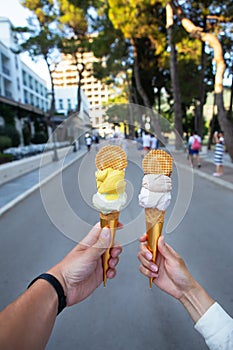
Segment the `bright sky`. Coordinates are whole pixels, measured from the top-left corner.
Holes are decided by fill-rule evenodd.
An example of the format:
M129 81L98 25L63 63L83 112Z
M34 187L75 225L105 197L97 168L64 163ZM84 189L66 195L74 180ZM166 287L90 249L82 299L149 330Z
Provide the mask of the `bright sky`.
M25 8L20 4L20 0L1 0L0 3L0 16L2 17L6 17L11 21L14 26L25 26L27 25L27 21L26 19L30 16L31 12ZM41 60L37 63L32 62L31 59L24 54L24 55L21 56L23 60L26 64L43 78L47 81L49 81L49 77L47 69L46 64Z

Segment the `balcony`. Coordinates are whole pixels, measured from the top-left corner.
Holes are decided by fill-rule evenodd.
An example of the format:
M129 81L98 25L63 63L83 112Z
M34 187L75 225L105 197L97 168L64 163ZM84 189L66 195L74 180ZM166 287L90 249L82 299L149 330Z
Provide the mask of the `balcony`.
M2 69L2 71L5 75L10 76L11 74L10 75L10 70L7 68L3 66Z

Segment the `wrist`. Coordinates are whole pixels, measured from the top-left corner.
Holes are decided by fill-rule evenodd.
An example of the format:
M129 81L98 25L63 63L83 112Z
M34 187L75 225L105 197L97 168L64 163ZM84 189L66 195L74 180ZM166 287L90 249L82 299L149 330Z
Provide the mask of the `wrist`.
M65 281L65 279L62 272L58 266L57 265L47 271L47 273L48 273L54 276L60 283L64 291L64 294L67 295L67 285Z
M185 308L188 312L195 323L200 319L214 302L214 301L202 287L195 281L194 281L193 285L188 291L184 292L184 293L180 299L180 301Z
M41 280L45 281L47 286L50 285L50 291L52 286L57 295L58 306L57 309L57 314L58 314L67 306L66 299L66 295L64 292L63 286L62 285L59 280L55 275L56 274L48 273L43 273L37 277L29 284L28 288L29 288L39 281Z

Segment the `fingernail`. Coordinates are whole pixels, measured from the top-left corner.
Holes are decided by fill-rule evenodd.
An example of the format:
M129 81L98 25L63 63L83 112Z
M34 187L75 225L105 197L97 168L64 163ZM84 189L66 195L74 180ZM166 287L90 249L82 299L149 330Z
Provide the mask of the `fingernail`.
M152 254L149 252L146 253L146 258L149 260L153 259L152 258Z
M158 267L155 265L151 265L151 270L157 272L158 271Z
M111 278L114 276L114 273L111 269L108 273L108 277Z
M162 235L160 239L163 246L165 245L165 241L163 236Z

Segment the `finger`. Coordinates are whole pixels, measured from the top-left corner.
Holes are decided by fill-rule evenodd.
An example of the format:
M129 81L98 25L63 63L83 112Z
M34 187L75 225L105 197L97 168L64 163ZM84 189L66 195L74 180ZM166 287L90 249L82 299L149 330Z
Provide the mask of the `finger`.
M147 247L147 245L146 244L142 244L140 245L140 249L139 253L141 253L143 257L149 261L151 261L153 256L152 255L152 254Z
M116 275L117 273L115 269L108 269L106 275L108 279L113 279Z
M138 256L138 258L141 263L144 267L152 272L158 272L158 267L153 261L149 261L145 258L144 257L143 255L139 253Z
M118 222L117 229L122 229L124 226L121 222Z
M163 236L161 236L158 241L158 247L159 251L164 258L167 259L174 259L180 258L179 254L169 245L167 243L166 244Z
M100 224L99 222L95 224L90 231L84 238L80 243L80 245L85 245L83 246L89 247L93 246L97 241L99 237L101 230Z
M111 257L115 258L119 256L122 252L122 247L120 246L114 246L110 249L110 253Z
M139 268L139 270L144 276L149 277L156 278L158 277L158 273L154 272L153 272L149 270L145 267L142 265L140 265Z
M146 233L138 239L140 240L138 241L142 242L146 242L147 240L147 234Z
M98 239L95 244L91 247L87 249L88 257L91 259L98 259L105 251L110 245L111 241L111 236L110 229L106 227L102 229Z
M109 261L109 268L110 268L114 269L118 263L119 262L119 258L117 257L115 258L110 258Z

